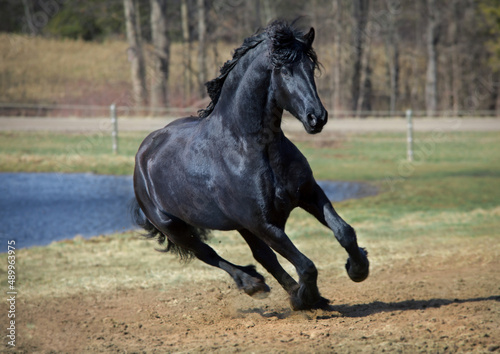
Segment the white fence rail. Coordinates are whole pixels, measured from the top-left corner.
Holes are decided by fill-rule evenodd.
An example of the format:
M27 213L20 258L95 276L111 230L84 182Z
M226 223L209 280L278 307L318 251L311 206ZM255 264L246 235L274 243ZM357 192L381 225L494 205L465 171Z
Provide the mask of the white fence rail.
M7 117L15 116L20 117L105 117L109 116L110 105L84 105L54 104L35 104L13 103L0 103L0 117ZM196 114L198 110L205 107L140 107L122 106L116 105L117 116L134 117L157 116L178 117ZM354 117L363 118L369 118L406 117L406 110L392 112L388 111L360 111L338 110L329 109L330 116L338 118L350 118ZM466 110L456 112L448 110L444 110L435 112L434 117L500 117L500 111L488 110ZM412 110L412 117L428 117L427 112L423 110Z
M55 117L104 117L109 115L110 105L95 105L41 104L0 103L0 116L6 117L10 116L25 117L42 117L46 116ZM193 107L180 108L174 107L139 107L121 106L115 105L117 114L120 116L134 117L145 116L178 116L194 114L201 108Z

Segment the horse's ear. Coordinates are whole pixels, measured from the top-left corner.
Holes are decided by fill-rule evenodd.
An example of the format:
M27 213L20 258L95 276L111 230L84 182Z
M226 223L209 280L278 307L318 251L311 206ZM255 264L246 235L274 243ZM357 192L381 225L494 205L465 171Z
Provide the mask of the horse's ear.
M303 36L303 39L304 41L309 47L312 46L313 40L314 42L315 35L315 31L313 27L311 27L309 32Z

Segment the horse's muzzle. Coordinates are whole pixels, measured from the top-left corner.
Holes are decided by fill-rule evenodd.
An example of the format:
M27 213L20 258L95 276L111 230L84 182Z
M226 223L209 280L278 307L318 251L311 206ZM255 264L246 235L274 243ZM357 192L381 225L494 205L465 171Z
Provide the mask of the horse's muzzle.
M306 130L309 134L315 134L321 132L325 124L327 123L328 119L328 112L324 109L318 114L312 113L308 113L306 119L304 123Z

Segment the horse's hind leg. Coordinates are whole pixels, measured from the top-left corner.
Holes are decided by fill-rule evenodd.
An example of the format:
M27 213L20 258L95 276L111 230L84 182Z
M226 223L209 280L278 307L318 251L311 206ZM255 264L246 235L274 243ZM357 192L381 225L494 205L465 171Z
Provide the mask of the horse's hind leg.
M360 282L366 279L369 274L369 263L366 250L358 246L356 234L353 228L344 221L336 212L330 202L321 188L315 183L312 192L307 194L308 198L301 201L301 207L312 214L321 222L332 230L336 238L349 254L349 257L346 264L346 269L349 276L354 282Z
M256 271L254 266L247 266L245 267L232 264L219 256L212 248L202 241L200 235L197 234L197 230L179 219L170 218L167 216L163 215L160 220L150 220L171 242L193 254L195 257L209 265L219 268L227 272L233 279L236 283L239 289L241 289L250 296L259 296L270 291L269 287L266 284L263 276Z

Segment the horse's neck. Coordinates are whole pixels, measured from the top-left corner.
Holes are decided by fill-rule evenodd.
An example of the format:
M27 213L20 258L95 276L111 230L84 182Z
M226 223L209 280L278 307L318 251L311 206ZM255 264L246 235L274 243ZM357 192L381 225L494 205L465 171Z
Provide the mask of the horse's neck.
M264 134L269 138L271 134L281 133L281 119L283 110L277 107L270 91L271 74L267 66L267 47L263 44L255 48L252 53L248 53L240 61L227 78L222 91L218 104L218 110L219 118L224 120L224 126L229 129L233 129L242 134L247 134L255 137Z

